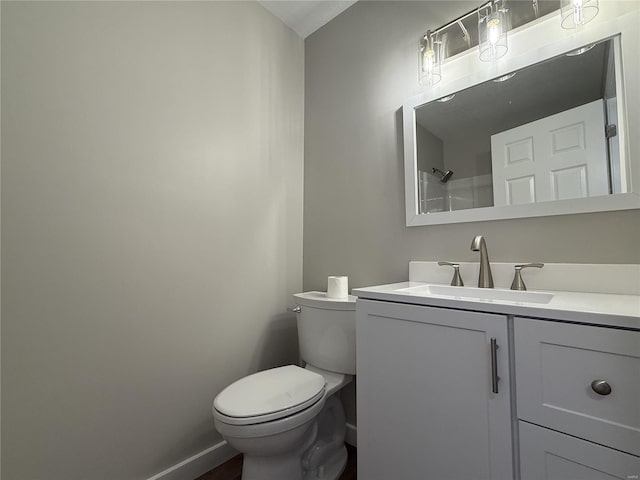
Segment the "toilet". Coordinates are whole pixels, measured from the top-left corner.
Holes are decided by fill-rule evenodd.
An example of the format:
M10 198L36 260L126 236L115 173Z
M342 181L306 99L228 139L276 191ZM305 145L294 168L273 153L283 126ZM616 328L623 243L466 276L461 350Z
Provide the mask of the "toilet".
M352 380L355 373L355 296L349 296L343 299L328 298L324 291L295 294L300 355L306 366L289 365L259 372L240 379L227 387L215 397L212 410L216 429L232 447L244 454L242 480L337 480L344 470L347 460L345 443L346 424L342 404L335 394Z

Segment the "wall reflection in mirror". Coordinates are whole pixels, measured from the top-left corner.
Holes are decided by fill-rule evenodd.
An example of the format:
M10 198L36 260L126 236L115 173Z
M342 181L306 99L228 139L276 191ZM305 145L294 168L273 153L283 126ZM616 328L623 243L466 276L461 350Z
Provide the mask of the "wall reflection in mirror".
M628 179L617 130L623 127L618 115L619 101L616 89L616 52L619 48L619 36L570 52L420 106L415 109L417 157L418 206L420 214L495 206L517 205L628 192Z

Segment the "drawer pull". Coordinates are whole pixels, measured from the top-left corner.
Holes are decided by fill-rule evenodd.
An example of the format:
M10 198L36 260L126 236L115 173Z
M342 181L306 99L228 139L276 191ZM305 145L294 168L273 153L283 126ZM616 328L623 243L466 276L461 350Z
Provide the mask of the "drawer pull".
M591 383L591 387L594 392L600 395L604 396L609 395L612 391L612 389L610 385L604 380L599 379L592 382Z

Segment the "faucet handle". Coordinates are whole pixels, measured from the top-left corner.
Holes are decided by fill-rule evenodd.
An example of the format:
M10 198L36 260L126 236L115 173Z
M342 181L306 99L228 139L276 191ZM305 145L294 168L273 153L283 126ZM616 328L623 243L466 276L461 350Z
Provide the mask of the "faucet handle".
M464 286L464 284L460 275L460 273L459 269L460 265L457 263L439 261L437 265L444 266L451 266L454 270L454 272L452 280L450 284L450 285L455 286Z
M537 268L541 268L545 265L542 263L530 263L528 264L520 264L514 266L515 272L514 278L511 286L511 290L517 290L526 291L527 289L523 281L521 274L521 270L524 268L534 267Z

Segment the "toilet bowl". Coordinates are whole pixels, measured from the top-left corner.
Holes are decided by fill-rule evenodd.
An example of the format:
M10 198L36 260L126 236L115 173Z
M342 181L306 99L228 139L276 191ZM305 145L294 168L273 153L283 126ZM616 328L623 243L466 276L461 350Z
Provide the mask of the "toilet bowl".
M308 362L305 368L289 365L259 372L240 379L227 387L215 398L212 409L216 429L231 446L244 454L242 480L307 480L312 479L337 480L346 466L347 454L344 442L346 426L343 408L336 394L342 387L350 382L355 371L355 296L340 300L328 299L322 291L294 295L300 308L297 319L301 357Z

